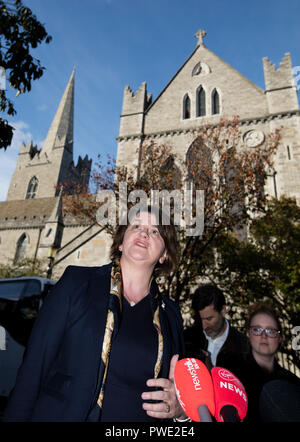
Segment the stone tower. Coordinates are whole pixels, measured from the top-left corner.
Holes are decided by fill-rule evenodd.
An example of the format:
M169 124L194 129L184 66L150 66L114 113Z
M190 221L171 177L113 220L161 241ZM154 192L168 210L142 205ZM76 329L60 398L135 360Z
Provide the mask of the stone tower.
M81 184L83 188L88 185L91 166L91 162L86 155L83 159L79 157L76 166L73 161L73 124L74 102L74 73L73 71L62 97L42 148L38 149L32 141L26 146L22 143L15 171L12 177L6 201L0 202L0 263L6 264L12 262L18 265L25 259L30 259L34 262L39 262L44 269L39 276L51 275L52 279L58 279L68 265L82 265L89 266L107 264L110 260L110 247L111 241L100 226L87 219L78 218L68 211L74 188L72 183Z
M266 56L263 61L266 90L265 91L268 103L269 112L272 113L287 111L298 109L297 89L294 83L291 58L290 54L286 53L282 60L278 69L270 61Z
M118 148L118 163L127 164L138 166L138 160L137 153L143 141L144 127L144 116L147 109L152 101L152 94L147 94L146 82L143 82L135 95L129 86L126 86L124 90L120 127L120 134L121 140L129 135L131 141L129 149L122 149L120 144Z
M79 157L77 165L74 165L73 156L73 126L74 104L74 76L75 72L73 71L59 105L41 150L31 141L26 145L22 143L17 161L16 168L11 180L7 196L7 201L58 196L59 192L58 185L68 183L69 191L72 184L77 183L88 186L91 163L87 156L83 159Z

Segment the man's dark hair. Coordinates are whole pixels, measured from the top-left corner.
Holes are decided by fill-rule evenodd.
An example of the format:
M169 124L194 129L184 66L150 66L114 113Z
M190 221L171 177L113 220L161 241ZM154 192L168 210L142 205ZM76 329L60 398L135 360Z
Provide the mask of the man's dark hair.
M192 307L196 314L200 310L201 310L210 305L213 304L215 311L221 312L222 308L226 303L225 298L223 293L217 286L213 285L205 284L207 285L202 285L197 288L194 293L192 303Z

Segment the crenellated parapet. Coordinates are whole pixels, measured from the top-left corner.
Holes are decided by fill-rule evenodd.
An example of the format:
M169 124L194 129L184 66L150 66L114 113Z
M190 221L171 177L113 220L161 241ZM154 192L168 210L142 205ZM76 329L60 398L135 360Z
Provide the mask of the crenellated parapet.
M286 53L283 58L278 68L266 57L263 58L264 73L265 77L265 82L266 90L269 91L273 89L284 88L288 86L293 86L294 84L293 80L292 65L291 57L290 53Z
M151 102L152 98L151 94L147 95L147 87L146 82L143 82L135 94L133 92L128 84L124 89L123 102L122 111L122 115L132 114L139 112L144 112Z
M34 159L36 160L39 159L41 151L35 143L34 145L32 139L31 141L27 143L27 145L26 146L24 142L21 143L20 151L19 152L19 156L21 156L20 160L23 161L30 161Z
M133 92L129 86L126 86L124 90L122 110L120 126L120 136L126 135L130 133L138 133L142 134L143 131L144 113L150 105L152 101L152 94L147 94L147 87L146 82L143 82L135 94Z
M73 169L78 177L78 181L83 187L87 189L88 187L89 182L92 163L92 159L89 159L87 154L83 159L81 156L79 156L77 164Z
M292 62L290 53L286 53L281 62L278 68L266 57L263 59L263 63L265 80L266 94L270 113L281 112L285 112L283 111L298 109L298 103L297 90L294 84Z

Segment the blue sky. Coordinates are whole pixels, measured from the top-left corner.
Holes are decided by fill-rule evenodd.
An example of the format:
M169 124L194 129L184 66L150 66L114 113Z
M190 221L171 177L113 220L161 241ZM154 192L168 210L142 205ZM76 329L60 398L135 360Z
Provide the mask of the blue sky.
M205 44L212 51L264 90L262 58L267 56L277 67L286 52L291 52L293 66L300 66L300 0L294 0L90 0L24 0L24 4L30 7L53 38L52 42L35 50L33 54L47 68L42 78L33 83L32 91L15 99L17 114L11 122L16 126L14 141L7 151L0 150L0 201L5 200L10 178L14 170L20 143L32 140L41 146L49 128L62 95L75 64L76 66L75 85L74 160L87 154L95 160L98 153L116 155L118 133L124 86L129 85L133 91L137 90L142 82L146 80L148 90L155 99L160 92L193 51L197 42L194 34L200 29L206 30Z

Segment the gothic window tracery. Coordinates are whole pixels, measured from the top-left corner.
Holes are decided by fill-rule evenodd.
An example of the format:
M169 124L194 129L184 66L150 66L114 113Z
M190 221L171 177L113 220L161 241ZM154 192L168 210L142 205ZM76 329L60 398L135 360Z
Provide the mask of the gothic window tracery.
M186 154L187 176L188 181L193 181L194 185L199 189L207 190L212 184L212 158L210 149L206 146L201 137L197 137L193 142L188 149Z
M172 190L177 188L179 182L181 182L182 178L181 172L177 165L176 165L174 157L171 154L167 159L162 165L160 169L160 174L161 176L165 176L166 180L164 181L169 181L167 186L165 186L169 188L168 190Z
M34 175L29 182L25 199L32 199L36 197L38 186L38 180Z

